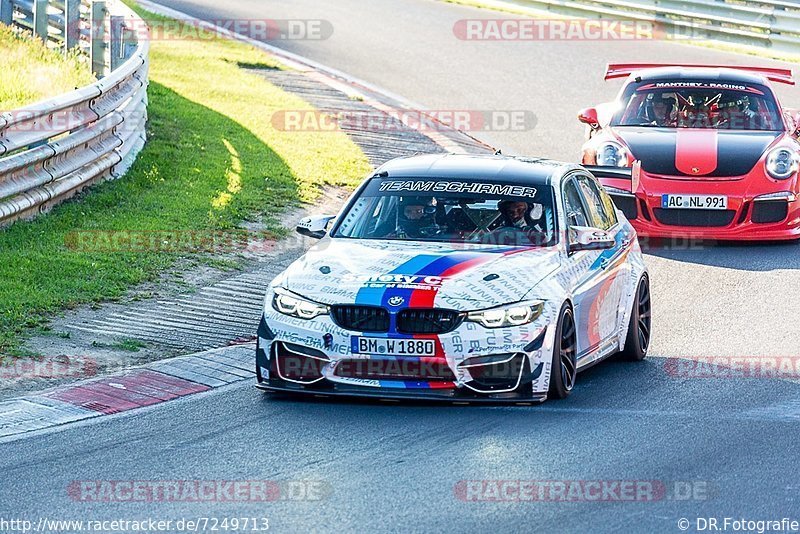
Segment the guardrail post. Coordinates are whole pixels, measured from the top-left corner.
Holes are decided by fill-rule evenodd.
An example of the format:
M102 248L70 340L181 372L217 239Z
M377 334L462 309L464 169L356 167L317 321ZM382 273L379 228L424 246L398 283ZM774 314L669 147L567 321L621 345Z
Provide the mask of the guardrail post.
M124 58L127 59L131 57L135 52L135 51L138 46L138 37L137 30L140 28L134 20L131 25L125 25L125 30L123 33L123 49L122 53Z
M64 9L64 26L65 52L70 50L78 46L80 37L80 8L81 0L65 0Z
M0 23L10 25L13 23L13 6L10 0L0 0Z
M91 5L90 20L90 41L91 45L90 49L92 72L98 79L103 77L106 71L105 52L106 48L105 39L105 26L106 4L105 0L94 0Z
M40 38L46 43L48 38L48 16L47 12L48 6L48 0L33 0L33 31L34 35Z
M110 16L110 70L113 71L124 61L124 50L123 41L125 29L125 18L122 16Z

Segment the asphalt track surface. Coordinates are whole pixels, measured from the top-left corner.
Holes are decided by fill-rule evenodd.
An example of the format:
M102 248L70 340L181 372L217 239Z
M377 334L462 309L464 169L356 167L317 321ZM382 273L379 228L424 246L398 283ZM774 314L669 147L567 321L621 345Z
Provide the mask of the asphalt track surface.
M800 486L796 464L800 423L800 387L795 381L733 378L693 379L670 374L668 359L708 356L800 356L800 245L788 244L653 249L646 258L652 274L655 336L649 359L640 364L607 362L579 375L577 388L569 400L530 407L475 407L272 399L245 384L0 445L0 517L79 519L177 519L181 517L269 517L272 531L381 531L680 532L678 520L687 518L694 533L697 518L800 519ZM319 19L331 21L336 31L327 41L277 41L272 43L363 79L433 109L532 110L538 125L529 131L478 133L507 152L576 160L583 131L574 119L577 108L612 99L619 85L601 81L606 61L675 61L758 65L769 61L661 42L600 42L494 43L458 41L451 30L457 19L506 16L455 5L422 0L276 0L264 1L165 0L165 5L211 20L238 18ZM77 503L66 490L74 480L203 480L322 480L331 493L318 502L286 500L268 503ZM668 489L690 480L696 494L688 501L674 496L631 502L476 502L460 500L454 490L461 480L520 480L566 481L656 481ZM800 90L779 87L786 106L800 107Z

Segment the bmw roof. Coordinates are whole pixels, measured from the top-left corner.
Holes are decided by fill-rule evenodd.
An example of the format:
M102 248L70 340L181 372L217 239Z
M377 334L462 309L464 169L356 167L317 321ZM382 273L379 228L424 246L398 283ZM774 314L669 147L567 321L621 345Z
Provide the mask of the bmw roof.
M551 177L559 171L576 165L551 160L535 158L512 157L500 155L450 154L431 154L399 158L389 161L375 171L374 176L392 178L419 178L423 177L503 180L504 181L549 184Z

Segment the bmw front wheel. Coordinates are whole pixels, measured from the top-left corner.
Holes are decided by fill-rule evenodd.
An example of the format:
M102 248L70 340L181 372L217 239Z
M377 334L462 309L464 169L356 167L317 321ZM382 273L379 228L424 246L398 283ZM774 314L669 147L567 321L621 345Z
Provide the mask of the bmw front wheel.
M548 394L550 399L564 399L570 394L575 384L577 372L577 332L572 308L566 303L561 310L556 335L551 371L549 390Z

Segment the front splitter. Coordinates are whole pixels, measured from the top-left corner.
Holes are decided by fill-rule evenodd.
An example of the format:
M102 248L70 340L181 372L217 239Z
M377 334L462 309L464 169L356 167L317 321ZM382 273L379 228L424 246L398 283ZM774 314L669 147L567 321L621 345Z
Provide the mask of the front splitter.
M455 404L528 404L544 402L547 398L547 394L536 394L526 397L518 395L498 394L496 396L475 394L465 395L459 390L448 390L456 394L438 393L426 393L419 390L413 390L413 393L393 393L386 390L370 391L363 388L343 387L339 386L335 389L311 389L277 386L260 383L255 386L264 391L302 396L352 398L368 398L376 400L411 401L425 401Z

